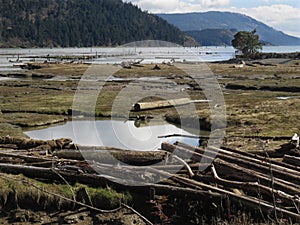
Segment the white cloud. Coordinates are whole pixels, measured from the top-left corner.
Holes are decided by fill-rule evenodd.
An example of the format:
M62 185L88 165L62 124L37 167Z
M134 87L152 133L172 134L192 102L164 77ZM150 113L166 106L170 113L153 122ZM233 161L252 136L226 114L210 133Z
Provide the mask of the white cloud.
M195 0L194 3L197 3L203 7L207 8L212 7L220 7L225 6L230 4L230 0Z
M288 5L278 4L276 5L266 6L262 6L254 8L249 9L243 8L245 9L239 9L240 11L241 12L255 18L256 19L267 24L268 25L278 30L280 30L284 31L289 34L299 36L300 38L300 9Z
M178 0L167 0L169 1L161 0L132 0L131 2L134 4L138 5L141 9L146 10L152 13L182 13L189 12L208 11L208 10L220 8L230 4L230 0L190 0L186 1Z
M222 11L228 11L246 14L278 30L280 30L288 34L300 37L300 9L286 4L277 4L248 8L230 7L231 0L131 0L132 3L138 5L142 10L146 10L152 13L177 13L198 12L202 12L215 10ZM264 2L270 2L270 0L264 0Z

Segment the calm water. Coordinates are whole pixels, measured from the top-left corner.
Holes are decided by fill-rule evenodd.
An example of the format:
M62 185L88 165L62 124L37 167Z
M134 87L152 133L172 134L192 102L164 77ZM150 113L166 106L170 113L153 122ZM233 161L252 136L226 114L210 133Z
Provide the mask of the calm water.
M132 121L101 120L97 121L83 120L85 121L70 121L63 125L55 126L44 129L24 132L26 135L34 139L49 140L59 138L72 138L76 144L87 146L107 146L125 149L136 150L155 150L159 149L162 142L166 141L172 143L179 141L195 146L198 145L198 139L194 138L175 137L169 138L157 138L160 136L170 135L174 134L189 135L195 136L194 134L162 121L153 121L148 124L139 123Z
M232 46L224 47L208 47L191 48L175 47L151 47L143 48L145 47L117 48L59 48L13 49L0 49L0 71L15 71L20 70L17 64L30 62L34 61L43 62L47 60L47 56L97 56L97 59L81 61L83 62L95 64L104 64L108 63L110 64L121 63L122 61L138 59L144 59L143 63L155 63L168 62L173 58L178 62L206 62L227 60L234 57L235 50ZM300 52L300 46L263 46L263 52ZM48 59L49 60L55 61L53 59Z

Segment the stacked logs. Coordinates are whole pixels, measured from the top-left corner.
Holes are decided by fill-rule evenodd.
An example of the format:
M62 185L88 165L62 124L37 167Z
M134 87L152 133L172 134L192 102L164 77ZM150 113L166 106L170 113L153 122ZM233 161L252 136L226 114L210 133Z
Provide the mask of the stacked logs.
M254 155L235 150L226 150L212 147L208 147L206 150L181 143L174 145L163 143L161 148L185 159L187 155L193 162L209 161L213 163L205 173L199 173L191 179L183 178L179 176L175 176L171 178L183 183L191 187L196 187L207 191L211 191L228 196L233 201L239 202L250 208L258 209L268 216L272 212L276 217L289 218L300 222L300 213L299 209L300 205L300 167L290 164L284 162L274 161L268 158Z
M238 205L245 209L262 213L266 217L271 217L277 219L284 219L295 222L300 222L300 168L298 163L291 164L286 162L274 161L268 158L228 148L224 149L209 147L205 149L180 143L173 144L163 143L160 151L129 151L109 148L91 147L82 147L72 144L72 140L66 139L63 145L57 145L50 148L54 153L49 155L43 154L42 146L60 142L58 140L44 141L5 138L0 138L0 169L1 173L23 174L28 177L63 182L67 181L106 187L108 185L112 185L118 189L147 194L151 193L212 203L220 202L224 199L228 199L232 204Z

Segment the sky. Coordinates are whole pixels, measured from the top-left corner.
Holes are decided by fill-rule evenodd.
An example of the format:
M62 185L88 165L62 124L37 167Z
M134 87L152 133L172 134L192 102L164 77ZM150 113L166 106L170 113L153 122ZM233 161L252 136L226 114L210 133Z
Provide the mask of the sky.
M287 34L300 37L300 0L125 0L131 2L135 5L137 5L143 10L152 13L183 13L192 12L221 11L238 12L252 17L270 26Z

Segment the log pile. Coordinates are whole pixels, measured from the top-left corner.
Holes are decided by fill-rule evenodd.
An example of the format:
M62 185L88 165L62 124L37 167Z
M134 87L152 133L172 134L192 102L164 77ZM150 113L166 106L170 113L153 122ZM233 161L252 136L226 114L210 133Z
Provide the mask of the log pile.
M211 161L213 162L209 169L204 173L197 174L191 179L183 178L176 175L171 178L191 187L213 192L228 196L233 201L241 203L247 207L261 210L266 216L271 214L276 218L287 218L300 221L300 213L299 209L300 203L300 167L292 164L288 164L284 162L274 161L270 159L234 150L227 149L227 150L210 147L206 150L181 143L174 145L163 143L161 148L183 158L187 156L195 162L206 161Z
M293 163L274 161L268 158L238 151L233 149L220 149L212 147L205 149L194 147L181 143L172 144L163 143L160 151L146 152L111 149L81 148L78 152L78 146L71 144L69 139L65 145L53 147L53 154L46 155L40 147L50 143L43 141L27 141L28 145L23 141L0 138L0 169L1 173L22 174L28 177L61 182L67 181L105 187L110 184L121 190L126 190L137 193L174 196L180 198L191 199L206 202L210 202L215 205L225 199L232 204L238 205L250 211L260 212L266 218L271 218L278 220L284 219L295 222L300 222L300 168L298 163ZM232 206L227 206L229 211ZM220 208L225 206L216 205Z

